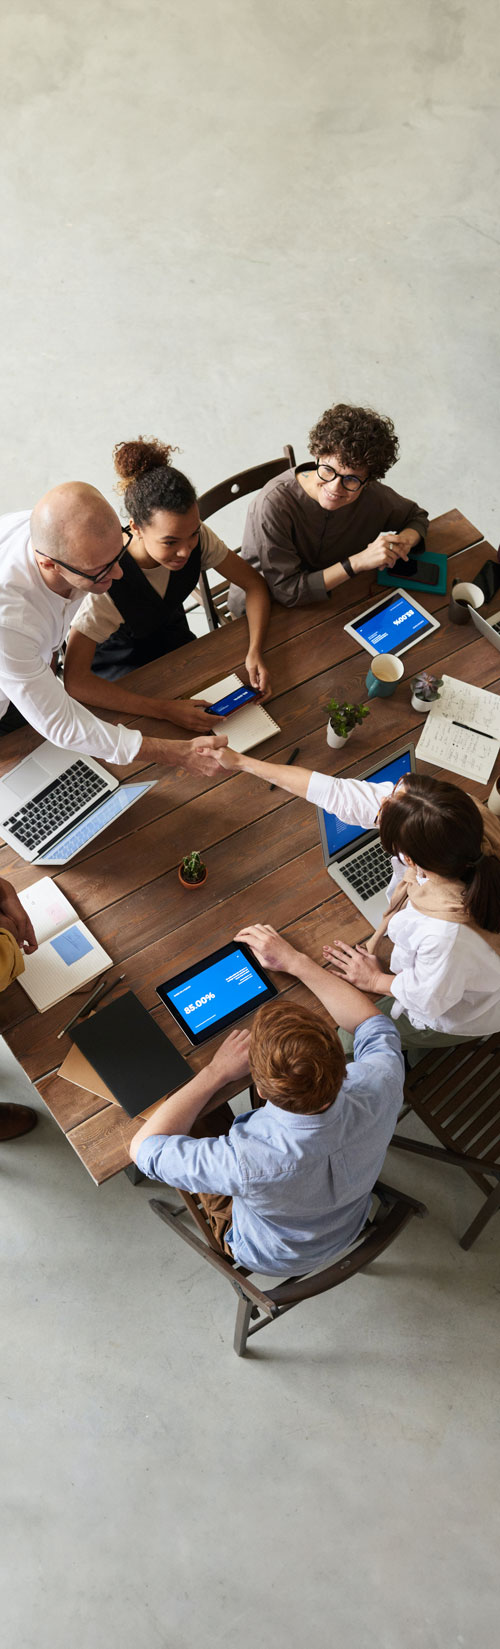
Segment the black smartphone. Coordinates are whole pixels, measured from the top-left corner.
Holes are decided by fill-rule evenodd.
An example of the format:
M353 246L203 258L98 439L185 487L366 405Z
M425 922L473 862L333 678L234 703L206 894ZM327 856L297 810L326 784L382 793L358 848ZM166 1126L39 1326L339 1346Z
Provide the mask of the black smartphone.
M481 589L487 602L493 599L500 587L500 564L496 561L486 561L478 574L473 575L473 583L478 585Z
M439 565L434 562L428 562L422 559L410 556L407 561L399 557L390 570L392 576L400 579L412 580L432 586L437 585L439 578Z
M242 685L240 687L225 697L206 707L207 714L211 716L214 715L222 717L228 716L248 702L253 701L260 696L253 688Z

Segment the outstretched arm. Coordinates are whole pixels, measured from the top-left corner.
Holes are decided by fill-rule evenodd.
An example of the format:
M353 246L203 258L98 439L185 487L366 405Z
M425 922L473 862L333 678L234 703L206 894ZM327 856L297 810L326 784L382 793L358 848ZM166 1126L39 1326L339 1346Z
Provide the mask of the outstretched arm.
M281 971L291 974L305 984L324 1006L334 1021L348 1031L354 1032L357 1026L378 1013L376 1006L364 993L358 990L344 980L327 972L303 953L298 951L286 941L270 925L256 924L240 931L235 937L250 947L260 962L274 971Z
M229 550L225 559L218 564L217 570L233 584L243 589L246 596L246 611L249 633L249 646L245 661L251 684L265 700L271 696L271 686L268 671L263 659L263 647L268 626L271 608L271 601L266 582L259 572L242 557Z
M205 732L211 721L215 725L220 722L220 718L210 718L208 701L201 699L195 701L144 695L128 686L128 675L117 680L109 680L94 673L92 667L96 650L96 643L91 637L80 631L75 623L70 630L65 657L64 674L65 686L69 694L82 703L130 715L134 717L148 717L160 720L166 719L192 732L201 734Z

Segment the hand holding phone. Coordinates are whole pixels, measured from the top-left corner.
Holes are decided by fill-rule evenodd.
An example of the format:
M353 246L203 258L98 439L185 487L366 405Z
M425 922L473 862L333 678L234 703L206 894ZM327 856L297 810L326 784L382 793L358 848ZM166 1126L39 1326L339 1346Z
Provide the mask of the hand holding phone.
M254 689L242 684L238 689L212 704L206 707L207 714L211 716L225 717L230 715L247 703L253 702L259 698L260 694Z

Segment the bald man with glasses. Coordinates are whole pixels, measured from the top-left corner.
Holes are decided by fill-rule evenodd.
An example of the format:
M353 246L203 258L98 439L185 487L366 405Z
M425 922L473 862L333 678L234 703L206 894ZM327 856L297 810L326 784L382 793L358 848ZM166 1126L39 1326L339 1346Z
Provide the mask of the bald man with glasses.
M220 771L211 750L228 742L223 735L203 737L183 741L144 737L139 730L105 722L69 695L55 673L55 661L83 598L90 590L106 593L114 580L122 577L120 562L132 536L99 491L84 483L70 482L53 489L42 498L31 513L26 511L0 517L0 736L28 723L44 738L73 752L125 766L138 759L214 776ZM137 716L148 714L143 697L137 694Z

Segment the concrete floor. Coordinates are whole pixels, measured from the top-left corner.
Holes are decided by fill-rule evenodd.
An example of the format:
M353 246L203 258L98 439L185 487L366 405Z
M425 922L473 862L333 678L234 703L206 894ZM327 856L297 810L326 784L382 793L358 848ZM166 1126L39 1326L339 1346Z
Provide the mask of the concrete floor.
M318 0L314 8L250 0L100 5L76 9L26 0L5 15L2 116L8 158L1 218L6 237L2 394L3 510L27 507L48 484L77 474L111 491L111 445L140 431L173 440L199 487L292 441L302 456L310 424L335 397L370 402L394 415L403 450L393 481L436 513L456 503L497 542L500 517L498 462L499 415L493 310L499 259L494 194L497 175L496 6L469 4ZM195 1643L360 1649L492 1649L498 1638L496 1583L498 1448L492 1397L498 1365L498 1221L465 1256L456 1239L477 1205L477 1193L460 1176L390 1156L388 1174L429 1202L430 1218L411 1229L371 1274L296 1313L261 1337L245 1363L232 1354L233 1297L148 1213L148 1192L121 1179L97 1192L38 1101L42 1115L37 1134L1 1150L5 1323L2 1375L6 1398L3 1639L12 1649L190 1649ZM3 1047L4 1091L21 1099L27 1084Z

